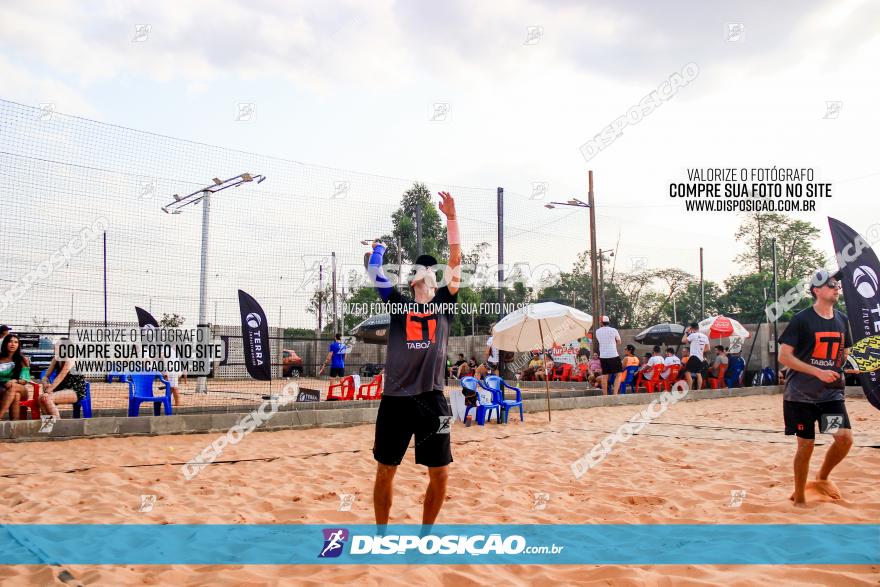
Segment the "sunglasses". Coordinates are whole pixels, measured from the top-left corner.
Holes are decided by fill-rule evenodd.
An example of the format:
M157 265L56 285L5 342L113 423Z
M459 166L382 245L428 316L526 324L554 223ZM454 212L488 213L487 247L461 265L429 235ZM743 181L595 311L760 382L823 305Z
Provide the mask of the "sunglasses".
M831 289L841 289L842 287L841 283L836 281L829 281L825 283L825 286Z

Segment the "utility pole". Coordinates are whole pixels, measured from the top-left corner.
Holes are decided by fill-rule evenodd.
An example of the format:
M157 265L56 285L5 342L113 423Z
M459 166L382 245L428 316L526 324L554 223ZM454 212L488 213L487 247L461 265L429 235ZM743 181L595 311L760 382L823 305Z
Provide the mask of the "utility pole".
M500 321L503 316L504 300L505 302L504 290L502 286L504 281L504 208L503 203L504 191L502 187L497 187L497 221L498 243L498 295L499 309L498 320Z
M700 314L700 320L703 320L705 317L705 299L704 280L703 257L703 247L700 247Z
M421 204L422 203L418 202L416 208L416 227L417 249L417 255L421 256L423 252L422 245L422 232L421 228L422 220L422 211Z
M320 336L322 332L323 328L322 316L323 304L323 265L319 265L319 280L318 303L318 336Z
M593 321L591 329L592 333L592 352L598 352L598 341L595 334L601 314L595 315L599 308L599 290L597 260L597 254L595 212L593 180L593 170L588 170L588 198L589 214L590 234L591 268L592 293Z
M590 255L591 267L591 279L592 309L593 319L591 328L592 338L592 349L595 353L599 350L595 334L602 310L600 306L599 295L599 270L597 262L597 257L601 252L597 250L596 240L595 205L593 186L593 171L588 170L588 202L584 202L576 198L572 198L565 202L551 202L543 206L551 210L558 206L566 206L584 208L589 208Z
M598 250L599 260L599 275L600 283L599 296L600 294L599 303L599 315L605 315L606 311L606 303L604 289L604 255L611 252L611 256L614 256L614 250L609 249L607 250ZM612 282L613 280L613 271L612 273Z
M319 263L319 279L318 302L318 327L315 335L314 346L315 376L317 377L319 366L318 368L319 360L318 352L319 344L319 339L322 328L322 306L323 284L323 265Z
M103 289L104 311L104 326L106 327L108 322L107 281L107 239L106 230L103 233Z
M334 334L340 333L339 329L337 309L337 284L336 280L337 278L336 257L335 252L331 252L332 268L332 294Z
M772 245L772 264L773 274L772 283L774 294L774 300L778 300L777 265L777 240L774 236L771 241ZM778 337L778 316L774 313L773 331L775 372L778 380L779 364Z
M397 252L398 274L397 286L398 291L403 291L402 258L401 239L398 235L396 242L397 248Z

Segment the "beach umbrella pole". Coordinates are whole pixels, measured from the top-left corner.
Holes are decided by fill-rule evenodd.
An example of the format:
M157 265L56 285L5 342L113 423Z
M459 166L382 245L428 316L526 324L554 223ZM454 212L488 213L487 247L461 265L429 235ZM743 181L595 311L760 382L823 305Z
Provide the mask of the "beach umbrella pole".
M541 341L542 360L544 364L545 372L545 383L547 403L548 421L552 421L550 403L549 375L546 371L546 362L545 345L543 337L543 332L540 319L538 320L539 330Z

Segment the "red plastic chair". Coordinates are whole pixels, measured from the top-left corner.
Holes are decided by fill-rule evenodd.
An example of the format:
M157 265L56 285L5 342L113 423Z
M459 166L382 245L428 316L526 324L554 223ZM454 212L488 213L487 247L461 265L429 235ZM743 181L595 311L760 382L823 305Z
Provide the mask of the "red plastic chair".
M40 413L39 400L40 384L38 383L32 382L33 388L33 393L31 399L20 402L21 416L24 419L29 419L40 420L41 418ZM28 418L28 408L30 412L30 418Z
M350 375L341 379L339 383L330 385L326 399L327 401L338 400L345 401L354 399L355 391L354 378Z
M664 380L662 380L662 389L666 391L670 391L671 387L678 381L678 377L682 367L681 365L673 365L669 367L670 369L670 373L668 377Z
M727 364L720 364L719 367L719 372L717 377L707 377L707 380L711 389L719 389L719 385L723 382L727 368Z
M554 369L551 375L550 381L570 381L572 373L572 364L564 363Z
M376 400L381 399L382 393L382 387L383 375L381 374L376 375L370 383L360 385L357 395L357 399L370 400Z
M577 370L571 374L570 379L572 381L584 382L588 380L588 365L585 363L581 363L577 365Z
M653 393L656 387L662 390L663 381L660 376L666 367L662 364L658 364L651 368L650 377L647 379L642 379L641 382L648 393ZM637 390L640 384L637 382Z
M561 379L563 381L571 381L573 370L573 365L565 363L567 364L563 364Z

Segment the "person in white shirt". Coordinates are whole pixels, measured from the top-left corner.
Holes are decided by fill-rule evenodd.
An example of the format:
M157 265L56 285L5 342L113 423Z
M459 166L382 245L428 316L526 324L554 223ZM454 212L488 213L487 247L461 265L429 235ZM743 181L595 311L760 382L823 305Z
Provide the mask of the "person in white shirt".
M485 356L487 367L492 374L499 375L499 349L493 345L493 336L489 336L486 343L486 352Z
M681 360L675 355L675 351L671 348L668 347L665 352L666 356L663 360L663 364L668 367L660 374L662 379L667 379L671 373L670 367L674 365L682 365Z
M653 370L654 367L659 364L664 364L664 360L661 354L661 347L658 345L653 347L653 352L649 359L646 361L641 370L643 378L648 379L652 376Z
M612 392L616 396L621 387L624 380L622 363L618 351L618 345L622 344L618 330L610 326L610 320L607 315L600 318L603 326L596 330L596 339L599 345L599 354L602 371L602 375L600 379L603 395L608 395L608 381L611 374L617 374Z
M689 389L702 389L702 374L704 357L704 353L709 350L709 338L704 334L698 331L698 324L694 322L690 324L682 339L682 343L689 343L689 357L685 366L685 380ZM692 378L695 374L697 383L695 388L692 384Z

